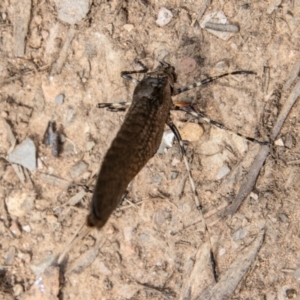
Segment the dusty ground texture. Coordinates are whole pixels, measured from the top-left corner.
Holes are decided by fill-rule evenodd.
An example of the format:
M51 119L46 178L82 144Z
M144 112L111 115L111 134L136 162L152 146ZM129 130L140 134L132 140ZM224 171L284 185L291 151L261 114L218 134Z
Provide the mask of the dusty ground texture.
M211 299L204 294L215 285L209 261L209 244L200 214L196 209L185 169L177 145L152 158L137 176L127 197L135 206L125 203L111 218L102 231L92 233L72 248L63 264L58 267L53 261L75 234L86 218L91 194L85 193L79 184L84 184L99 170L102 160L124 117L124 112L115 113L95 108L98 102L130 101L135 84L120 78L120 71L138 69L133 60L139 59L152 70L162 59L176 67L179 86L233 70L253 70L257 75L231 76L181 95L175 99L192 99L198 110L232 130L260 140L266 140L271 127L294 85L292 75L299 73L300 22L298 1L211 1L141 1L93 0L85 17L72 26L59 19L58 8L53 0L12 1L2 0L0 6L0 109L1 113L0 138L0 200L0 261L1 299ZM237 276L234 271L248 259L250 263L235 289L218 299L300 299L299 172L299 103L296 102L267 158L252 192L232 217L216 217L216 212L232 201L260 146L230 132L205 124L182 112L172 112L172 118L188 143L187 152L196 186L202 202L220 278L233 267L232 277ZM15 136L17 145L29 137L36 147L37 168L32 171L12 165L7 159ZM240 32L234 33L224 40L200 26L206 15L222 10L230 24L237 24ZM60 137L58 158L52 155L51 148L42 142L49 121L55 121ZM169 24L161 27L156 24L157 14L162 5L174 14ZM82 197L70 202L70 198L79 192ZM281 93L281 97L269 97L276 90ZM234 280L227 275L227 286ZM223 170L230 172L220 179Z

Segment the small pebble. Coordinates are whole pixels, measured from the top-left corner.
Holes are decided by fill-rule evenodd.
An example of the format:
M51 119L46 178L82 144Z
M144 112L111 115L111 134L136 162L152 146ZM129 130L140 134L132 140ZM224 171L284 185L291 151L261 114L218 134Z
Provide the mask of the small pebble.
M63 104L64 100L64 96L65 98L64 94L60 94L56 96L55 99L55 103L58 104Z
M87 170L88 166L88 164L83 161L80 161L71 168L70 173L71 177L74 179L82 174Z
M290 133L287 133L285 137L285 141L284 143L286 148L291 149L293 146L294 148L295 142L295 141L293 137Z
M178 172L176 171L172 171L169 177L172 181L173 180L177 178L178 176Z
M232 237L234 241L238 241L243 239L247 236L248 232L249 231L244 228L240 228L234 232L233 237Z
M289 221L289 219L285 213L280 213L278 214L278 218L281 222L285 223L288 223Z
M159 10L156 22L156 24L162 27L168 24L171 20L173 16L172 12L164 7L163 7Z
M47 222L51 224L53 224L57 222L57 218L53 215L47 215L46 218Z
M300 268L296 269L296 271L294 272L294 276L299 282L300 280Z
M171 213L163 209L156 211L153 215L153 221L157 227L161 227L166 221L171 219Z
M252 192L251 191L250 196L251 198L255 200L258 200L258 195L256 193Z
M31 231L31 227L28 225L24 225L23 227L22 225L22 230L25 232L30 233Z
M83 180L87 180L91 178L92 173L89 171L87 171L83 173L82 178Z
M127 31L129 32L133 30L134 29L134 25L132 24L126 24L122 26L124 27L123 28Z
M193 123L187 123L181 131L180 129L180 133L183 140L188 140L186 141L194 142L199 141L199 140L202 136L204 132L203 128L199 124Z
M226 61L219 61L219 62L215 64L215 68L216 68L223 71L229 67L228 62Z
M87 141L86 149L87 151L91 151L94 147L96 145L94 141L89 141L88 143Z

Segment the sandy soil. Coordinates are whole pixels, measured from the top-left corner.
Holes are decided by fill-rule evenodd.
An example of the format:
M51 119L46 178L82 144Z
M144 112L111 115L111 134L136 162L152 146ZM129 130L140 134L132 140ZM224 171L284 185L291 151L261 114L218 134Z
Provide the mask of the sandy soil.
M204 296L215 286L209 258L209 242L200 214L196 209L186 171L177 144L152 158L135 179L127 197L134 205L124 202L100 232L94 231L72 248L63 264L57 266L53 261L80 228L88 212L91 195L81 188L99 169L103 158L124 118L125 112L112 112L96 108L96 103L130 101L135 84L120 78L120 71L138 69L133 60L139 59L152 70L162 59L176 67L178 87L212 76L236 70L253 70L258 75L235 75L187 92L173 99L192 100L198 110L234 131L261 141L266 140L276 117L289 95L299 71L300 11L296 1L211 1L133 1L93 1L86 16L72 26L60 20L54 0L32 0L28 17L23 5L11 0L1 0L0 7L0 107L1 114L0 185L0 265L1 299L261 299L300 299L300 291L299 178L299 102L295 104L267 158L253 190L233 216L219 217L217 212L229 204L238 190L260 146L232 133L201 122L184 112L171 112L172 119L188 142L187 153L198 193L201 199L216 260L216 269L228 292L220 296ZM31 171L14 166L7 160L13 140L10 129L18 144L29 137L36 146L37 168ZM208 14L223 11L230 24L238 25L239 33L221 33L223 39L200 26ZM51 148L43 143L48 121L55 121L60 138L58 158L52 155ZM157 14L162 5L174 14L169 24L161 27L156 24ZM16 30L16 26L24 26L25 47L22 54L22 30ZM228 174L220 179L220 170L230 170ZM76 201L69 201L76 193L81 193ZM54 98L63 94L62 104ZM245 276L237 270L245 266ZM275 90L280 97L270 96ZM235 279L238 285L230 289Z

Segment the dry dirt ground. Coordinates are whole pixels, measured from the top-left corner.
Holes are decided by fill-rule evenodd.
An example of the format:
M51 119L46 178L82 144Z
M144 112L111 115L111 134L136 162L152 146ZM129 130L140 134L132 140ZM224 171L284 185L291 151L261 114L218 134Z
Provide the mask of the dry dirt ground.
M95 231L73 246L62 264L58 267L54 260L82 225L88 212L91 195L81 188L99 169L104 155L121 125L125 113L95 108L98 102L130 101L135 84L120 78L120 71L138 69L133 60L138 59L153 70L161 59L175 66L178 76L177 87L212 76L236 70L252 70L258 74L230 76L180 95L175 99L192 100L199 111L236 132L261 140L266 140L273 124L292 90L300 69L300 9L298 1L228 1L174 0L164 1L144 0L113 1L92 0L85 16L74 25L61 22L55 0L1 0L0 5L0 85L1 133L0 156L1 199L0 222L0 261L1 299L281 299L300 299L299 170L300 159L298 114L300 103L295 103L260 172L255 187L235 214L224 217L218 213L233 201L260 147L231 132L208 125L183 112L171 112L172 117L187 143L187 154L208 226L207 234L200 212L196 210L187 175L177 144L152 158L136 177L125 202L111 217L103 230ZM37 168L31 171L10 163L8 157L14 146L14 136L17 145L29 137L36 147ZM239 31L231 34L221 32L225 40L201 26L207 15L223 10L229 24L238 25ZM51 147L43 143L49 120L55 122L59 136L58 157L52 156ZM155 24L160 7L168 8L174 14L169 24L161 27ZM219 285L214 282L209 255L210 240L213 246Z

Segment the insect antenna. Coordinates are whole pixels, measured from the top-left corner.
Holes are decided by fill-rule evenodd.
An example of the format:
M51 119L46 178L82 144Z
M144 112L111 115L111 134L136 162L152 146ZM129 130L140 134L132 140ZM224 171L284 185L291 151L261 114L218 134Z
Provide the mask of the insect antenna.
M260 141L254 138L245 135L235 131L227 127L221 123L210 119L205 116L201 113L197 111L193 105L184 103L184 105L183 102L173 102L175 107L171 108L175 110L180 110L190 114L200 119L204 122L215 126L221 129L226 130L235 134L252 142L262 145L266 145L270 143L269 141Z
M212 82L223 77L225 77L231 75L249 74L256 75L256 73L252 71L242 70L238 71L236 71L225 73L220 75L207 78L198 82L176 89L175 88L172 95L174 96L187 91L195 88Z

